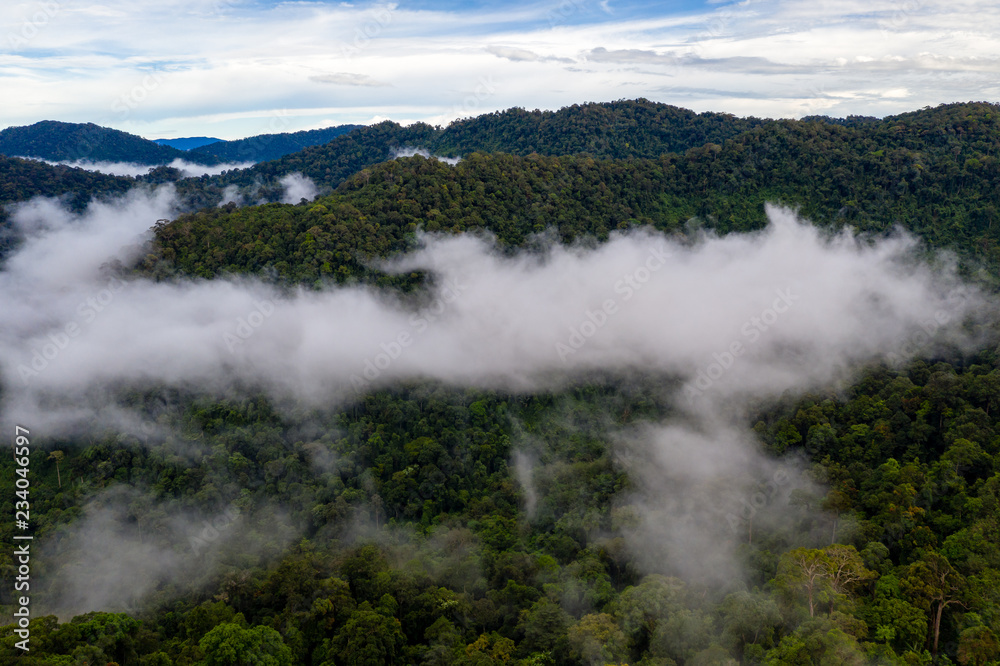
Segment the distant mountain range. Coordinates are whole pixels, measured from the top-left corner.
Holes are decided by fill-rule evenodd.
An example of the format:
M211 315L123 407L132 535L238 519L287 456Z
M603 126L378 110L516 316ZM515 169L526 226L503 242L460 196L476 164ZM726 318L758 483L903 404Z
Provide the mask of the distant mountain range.
M152 141L159 145L163 145L186 151L214 143L222 141L222 139L207 137L185 137L187 138L165 139L156 139Z
M192 160L185 151L164 145L121 131L99 126L92 123L80 124L47 120L28 126L10 127L0 132L0 153L12 157L19 156L39 158L56 161L127 162L151 166L168 164L177 158L185 158L200 164L216 164L220 160L202 155Z
M510 181L535 192L527 200L533 206L548 201L564 212L572 207L563 200L582 186L588 198L581 210L594 211L602 199L594 195L627 172L634 172L619 189L643 197L602 223L614 226L635 221L700 219L727 231L752 229L763 222L762 201L776 200L801 205L803 214L818 222L847 222L876 232L902 224L936 245L958 245L1000 264L1000 200L995 184L1000 178L1000 106L984 103L949 104L884 118L814 116L800 120L771 120L693 111L642 99L569 106L554 112L515 108L454 122L445 128L416 123L405 127L389 121L360 128L350 126L213 143L185 152L107 128L47 122L0 132L0 150L64 160L82 155L67 149L67 141L79 140L93 158L138 161L144 156L166 165L176 157L206 164L244 161L290 150L296 142L327 141L242 169L232 169L213 177L187 178L178 170L164 166L137 180L144 183L174 182L187 210L211 209L223 201L265 202L282 200L285 177L298 172L314 181L321 193L375 188L415 178L436 165L426 160L392 161L417 149L440 156L460 156L470 162L485 154L504 153L525 159L510 163L494 161L499 170L467 186L477 192L472 217L489 217L481 210L494 204L477 193ZM44 195L72 194L76 201L121 190L131 179L89 178L9 159L0 191L0 203ZM442 198L414 217L386 217L372 209L363 215L385 226L406 223L430 228L433 217L458 215L452 203ZM565 163L562 188L550 191L551 183L529 186L538 156L553 156ZM381 206L411 204L387 196L379 199ZM508 214L516 219L526 214L515 206ZM103 137L105 142L92 144L84 140ZM366 206L350 202L360 212Z
M230 141L220 141L191 149L190 155L213 156L223 162L261 162L276 159L312 146L325 144L338 137L364 126L356 125L341 125L327 128L288 133L266 134Z
M275 159L307 147L324 143L360 127L356 125L344 125L321 129L287 133L261 135L234 141L223 141L206 137L150 140L125 132L88 123L84 124L59 122L48 120L26 126L10 127L0 132L0 154L12 157L29 157L57 161L78 162L124 162L153 166L167 165L176 159L209 166L229 162L258 162Z
M586 155L597 158L654 158L667 153L679 153L708 144L718 144L759 127L776 122L757 118L741 118L725 113L700 113L670 105L639 99L600 103L575 104L556 111L529 111L518 107L455 121L443 129L420 122L405 126L389 121L361 128L340 137L222 177L226 184L250 185L255 182L268 182L292 172L300 172L322 185L335 187L356 172L399 155L403 148L422 148L436 155L455 157L475 152L502 152L525 156L535 153L542 155Z

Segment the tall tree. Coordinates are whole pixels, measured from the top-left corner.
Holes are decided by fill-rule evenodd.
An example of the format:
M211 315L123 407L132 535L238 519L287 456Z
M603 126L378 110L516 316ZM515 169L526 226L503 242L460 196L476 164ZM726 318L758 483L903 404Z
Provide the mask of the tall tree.
M909 566L907 574L901 582L903 590L916 606L931 614L931 652L936 656L938 652L941 626L943 615L946 608L952 605L965 605L963 601L964 579L952 566L946 557L935 551L925 551L921 558Z

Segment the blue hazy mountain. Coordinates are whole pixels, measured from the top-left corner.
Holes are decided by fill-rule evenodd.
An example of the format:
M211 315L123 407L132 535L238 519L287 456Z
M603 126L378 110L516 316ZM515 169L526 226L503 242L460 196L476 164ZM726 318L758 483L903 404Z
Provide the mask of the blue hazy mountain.
M185 152L166 145L162 145L133 134L93 124L68 123L48 120L39 122L29 126L10 127L0 132L0 153L9 156L27 156L56 161L113 162L129 162L152 166L169 164L175 159L184 157L190 161L205 164L217 163L217 159L209 155L190 156Z
M277 159L289 154L308 148L326 144L338 137L349 133L361 126L355 125L341 125L325 128L287 133L265 134L232 141L221 141L191 149L190 155L211 156L223 162L260 162Z
M183 137L185 138L167 139L159 139L153 140L153 142L162 145L185 151L190 150L222 141L221 139L210 137Z

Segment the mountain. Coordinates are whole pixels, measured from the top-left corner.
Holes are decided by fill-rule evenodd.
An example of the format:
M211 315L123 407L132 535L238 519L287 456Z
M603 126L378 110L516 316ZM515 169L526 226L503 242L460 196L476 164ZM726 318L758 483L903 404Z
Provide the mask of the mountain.
M157 139L152 140L159 145L163 145L175 148L179 150L187 151L192 149L222 141L222 139L206 137L185 137L187 138L165 139Z
M258 186L296 170L335 190L314 203L321 216L299 208L212 210L163 228L161 237L174 261L191 272L251 272L275 268L285 279L309 283L322 277L324 263L343 278L368 275L363 256L374 251L400 250L413 229L465 231L480 228L496 233L503 244L518 245L533 232L554 227L566 241L585 234L605 238L610 230L643 224L674 231L694 220L721 233L758 229L764 222L764 201L780 201L799 207L805 216L825 226L848 224L880 234L902 225L937 247L951 247L980 260L1000 266L1000 162L1000 114L996 105L974 103L944 106L847 126L832 122L787 120L760 122L726 140L659 155L596 159L587 154L555 156L471 152L455 166L419 157L386 161L395 145L440 145L443 136L462 136L421 124L404 127L388 122L361 129L319 146L218 179ZM307 246L313 254L299 255L295 237L322 221L321 230L342 226L335 248L353 247L343 263L329 259L321 242ZM252 242L263 230L280 228L291 235L280 244L292 254L276 253L265 262L259 255L231 252ZM632 129L633 135L691 136L689 131L672 132L659 126ZM582 145L596 133L581 130L574 138L569 128L565 146ZM215 234L231 234L228 251L210 242ZM528 143L512 131L511 143ZM505 135L496 123L492 135ZM170 231L183 226L183 236Z
M25 201L38 196L64 198L71 210L78 211L83 209L92 198L103 195L123 194L135 185L134 179L115 176L58 165L54 166L33 160L12 158L0 155L0 258L5 255L13 242L8 225L9 211L8 204Z
M473 151L552 155L584 154L602 158L656 157L669 152L680 152L709 143L719 143L772 121L753 118L743 118L721 113L698 113L670 105L640 99L624 101L574 105L555 111L528 111L516 108L457 121L442 129L420 122L405 127L390 121L358 129L321 146L315 146L230 176L225 182L248 185L260 180L271 180L297 170L320 184L334 187L358 170L392 158L399 148L419 148L445 156L459 156Z
M128 162L145 165L163 165L180 158L206 165L217 164L218 160L210 156L202 155L192 157L186 152L167 146L163 146L141 137L121 131L99 126L92 123L82 124L53 121L42 121L29 126L10 127L0 132L0 155L34 157L55 161L114 162Z
M514 109L441 127L381 123L225 177L180 179L165 166L143 182L171 182L199 210L154 225L152 242L127 272L127 290L102 278L84 298L33 298L10 314L0 345L21 334L54 364L111 378L89 402L109 416L87 431L54 437L38 424L45 410L30 411L31 451L0 459L0 496L17 498L19 474L30 481L32 543L45 548L31 590L31 653L17 649L19 624L0 625L0 660L15 664L117 663L123 666L229 664L248 658L272 664L485 664L579 666L594 664L993 664L1000 651L1000 331L965 320L968 347L924 343L974 309L994 309L1000 243L1000 104L950 104L882 118L761 120L692 112L638 100L535 113ZM0 191L8 202L39 193L122 191L137 182L0 157ZM959 309L947 269L937 281L922 255L899 251L898 226L958 255L984 301ZM785 375L803 373L801 388L720 393L720 413L685 408L676 374L711 377L772 387ZM294 170L328 188L310 203L215 207L225 182L245 183L255 202ZM520 379L498 385L471 366L448 366L451 346L512 364L509 349L557 369L538 384ZM355 393L326 398L318 381L295 400L281 390L292 367L325 378L356 371ZM623 365L561 379L560 355L546 341L550 330L587 358L620 358ZM790 204L822 228L760 234L766 201ZM702 338L705 351L661 368L640 343ZM34 322L65 323L48 301L64 301L82 339L36 333ZM371 351L327 359L320 351L353 337ZM880 330L864 313L889 320L919 312L901 334ZM469 255L461 236L485 232L500 246ZM944 310L921 299L924 280L950 295ZM463 157L455 165L418 155L393 158L406 147ZM65 413L70 399L44 391L39 404ZM548 316L555 295L567 294L567 318ZM640 232L649 227L663 231L672 254ZM0 539L10 544L23 527L4 520ZM132 375L121 358L156 359ZM383 261L421 244L415 262ZM186 364L181 348L175 337L196 334ZM760 312L803 282L814 287ZM10 549L0 555L7 571L19 565ZM866 232L852 241L842 228Z
M671 105L638 99L574 105L554 111L527 111L521 108L514 108L453 122L435 138L428 150L445 155L460 155L472 151L491 152L498 151L521 155L536 153L544 155L586 154L594 157L613 158L644 157L653 158L669 152L679 152L708 143L720 144L727 139L770 122L759 118L740 118L729 114L708 112L698 113Z
M283 156L309 147L327 143L337 137L348 133L362 126L354 125L341 125L322 129L285 133L259 135L238 140L228 141L219 141L191 148L193 154L211 155L223 162L260 162L277 159Z
M353 124L299 132L261 135L233 141L224 141L208 137L148 140L139 136L89 123L85 124L66 123L55 121L42 121L29 126L11 127L0 132L0 155L34 157L55 161L110 162L126 162L155 166L168 164L176 158L199 164L212 165L228 162L258 162L275 159L310 146L326 143L359 127Z

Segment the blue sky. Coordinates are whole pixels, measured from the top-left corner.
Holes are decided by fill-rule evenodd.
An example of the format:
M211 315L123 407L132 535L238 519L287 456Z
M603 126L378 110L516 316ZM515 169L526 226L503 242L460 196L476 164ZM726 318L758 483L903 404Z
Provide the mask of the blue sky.
M811 0L684 1L663 3L610 0L558 0L503 3L475 2L341 2L253 0L12 0L0 8L0 127L29 124L44 119L98 123L153 138L207 135L227 138L387 119L445 124L453 119L515 106L554 109L573 103L643 97L697 110L772 117L798 117L816 113L886 115L944 102L1000 99L1000 5L982 0Z

